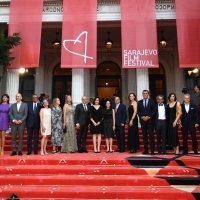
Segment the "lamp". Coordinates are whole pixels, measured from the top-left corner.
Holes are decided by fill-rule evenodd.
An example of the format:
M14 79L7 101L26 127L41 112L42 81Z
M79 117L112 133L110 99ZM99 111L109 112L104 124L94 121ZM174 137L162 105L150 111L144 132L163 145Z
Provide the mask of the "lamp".
M56 32L56 39L53 43L53 46L55 51L59 51L61 46L61 44L59 40L58 39L58 34L60 33Z
M109 38L110 32L107 32L108 36L108 38L105 43L107 50L110 51L112 47L113 43L113 41Z
M159 45L161 49L165 49L167 45L167 41L163 36L164 31L161 31L161 36L162 34L160 41L159 40Z

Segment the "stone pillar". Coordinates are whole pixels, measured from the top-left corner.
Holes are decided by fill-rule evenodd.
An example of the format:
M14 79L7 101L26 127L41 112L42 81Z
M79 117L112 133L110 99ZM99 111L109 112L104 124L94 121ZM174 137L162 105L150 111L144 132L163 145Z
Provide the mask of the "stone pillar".
M128 94L132 92L137 93L136 91L137 91L136 76L136 70L134 69L127 69L127 86Z
M72 69L72 95L73 103L76 105L80 103L83 95L87 96L87 97L89 101L90 91L90 69Z
M14 103L16 102L15 97L15 96L19 91L19 69L8 69L7 74L6 92L10 97L10 103Z
M142 91L145 89L149 90L149 79L148 68L139 68L141 69L136 69L137 85L137 96L138 100L141 100L143 98L142 95Z

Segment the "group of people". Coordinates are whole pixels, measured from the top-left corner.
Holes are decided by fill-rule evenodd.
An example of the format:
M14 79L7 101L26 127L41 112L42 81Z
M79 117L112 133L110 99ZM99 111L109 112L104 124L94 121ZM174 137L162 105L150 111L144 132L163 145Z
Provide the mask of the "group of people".
M0 112L0 155L4 155L5 135L6 130L11 126L12 142L12 151L11 156L19 155L23 155L22 151L23 147L24 131L25 125L27 128L27 155L33 154L38 155L39 131L42 136L40 154L44 155L48 154L47 147L48 137L51 136L52 153L56 154L61 152L74 153L72 152L87 153L87 147L86 147L88 128L93 136L93 141L94 153L101 153L101 139L103 134L106 141L106 153L113 153L113 138L115 132L117 140L117 152L125 152L126 146L124 128L128 120L128 133L127 146L130 153L136 153L139 149L138 118L141 125L144 148L143 154L149 154L148 143L148 137L150 142L150 151L151 155L155 155L154 132L156 129L158 153L166 154L166 140L173 148L174 154L179 154L179 149L178 126L182 127L184 154L188 154L188 131L190 131L192 142L193 152L198 155L198 147L196 135L196 129L199 125L199 118L198 109L196 105L190 102L190 95L185 93L183 103L178 102L175 93L168 94L168 104L164 104L164 95L158 95L155 101L149 97L149 90L142 90L143 99L139 101L133 92L128 95L129 108L128 106L128 119L127 121L127 110L125 105L121 102L120 97L113 95L112 99L106 101L105 107L101 106L99 97L94 98L94 100L87 103L87 97L83 95L81 104L74 106L70 95L65 95L65 104L62 110L60 106L60 100L54 97L51 107L48 99L44 99L41 105L38 101L38 97L36 94L32 95L32 102L27 104L22 102L22 96L20 93L16 94L16 103L9 105L9 95L5 94L1 97ZM16 140L17 132L19 137L18 152L16 148ZM32 140L34 144L32 148Z

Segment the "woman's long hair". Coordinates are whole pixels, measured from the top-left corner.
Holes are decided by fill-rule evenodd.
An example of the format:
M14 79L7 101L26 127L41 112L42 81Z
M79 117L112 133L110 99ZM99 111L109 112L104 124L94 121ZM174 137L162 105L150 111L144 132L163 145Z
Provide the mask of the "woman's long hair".
M3 102L3 97L7 97L8 98L8 102L6 103L9 103L9 100L10 98L8 94L3 94L1 98L1 105Z
M138 102L136 94L134 93L129 93L128 97L128 101L129 105L130 105L132 101L130 100L130 96L131 94L136 98L134 99L137 103Z

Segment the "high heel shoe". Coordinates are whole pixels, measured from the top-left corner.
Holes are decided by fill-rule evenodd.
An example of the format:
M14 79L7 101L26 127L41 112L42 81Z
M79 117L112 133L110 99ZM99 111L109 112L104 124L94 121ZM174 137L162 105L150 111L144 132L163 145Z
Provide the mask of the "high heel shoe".
M41 149L40 154L43 155L44 155L44 153Z
M4 155L4 151L1 151L0 154L2 157Z
M179 155L179 146L177 146L176 149L175 154L178 155Z
M48 155L47 151L45 149L44 154L47 155Z

